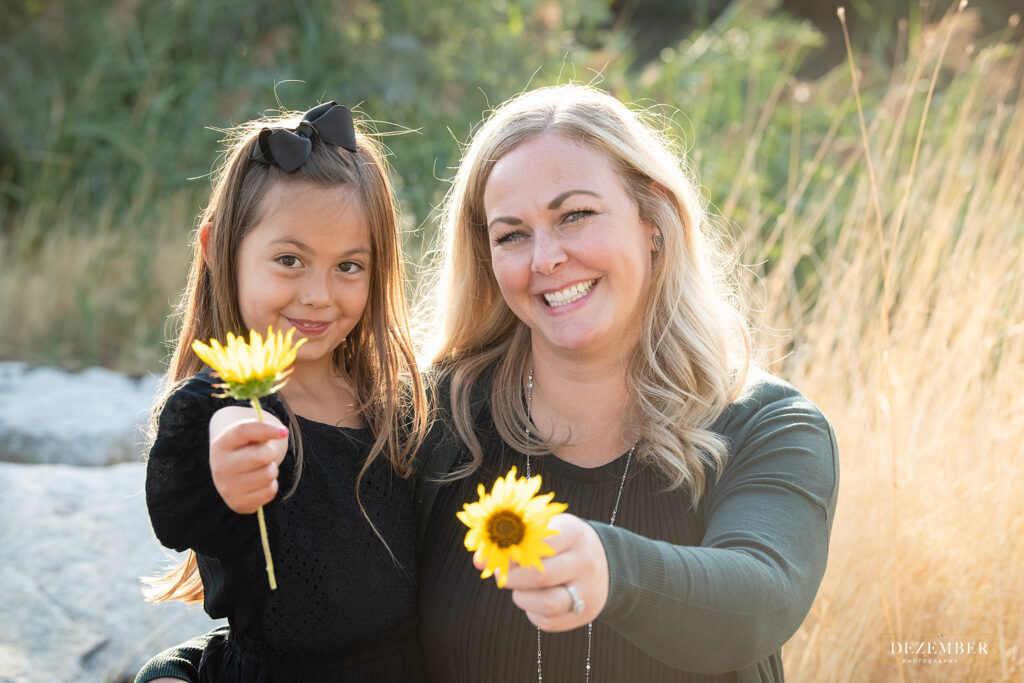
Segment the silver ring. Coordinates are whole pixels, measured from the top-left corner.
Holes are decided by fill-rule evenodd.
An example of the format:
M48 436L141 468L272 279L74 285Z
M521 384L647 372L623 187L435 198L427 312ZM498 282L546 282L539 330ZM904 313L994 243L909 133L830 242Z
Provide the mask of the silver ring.
M572 603L568 611L569 614L577 614L582 613L585 608L585 602L579 596L575 588L571 585L567 584L565 587L569 594L572 601Z

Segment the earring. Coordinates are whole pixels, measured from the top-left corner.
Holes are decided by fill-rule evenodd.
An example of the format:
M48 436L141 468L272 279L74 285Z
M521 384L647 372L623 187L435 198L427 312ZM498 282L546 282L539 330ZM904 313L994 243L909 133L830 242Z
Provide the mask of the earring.
M659 252L662 250L664 243L663 238L660 232L656 232L653 236L653 240L654 248L655 252Z

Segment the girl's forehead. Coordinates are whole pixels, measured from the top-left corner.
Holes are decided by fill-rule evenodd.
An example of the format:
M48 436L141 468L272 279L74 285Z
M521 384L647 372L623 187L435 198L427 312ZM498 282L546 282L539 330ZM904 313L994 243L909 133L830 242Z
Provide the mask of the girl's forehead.
M250 229L245 239L253 239L266 241L287 240L328 246L334 242L345 242L360 241L369 244L371 237L371 231L364 208L358 194L353 188L342 185L334 187L326 187L305 183L276 183L266 194L260 217Z
M321 185L301 180L275 180L268 184L261 199L261 212L264 216L283 211L294 211L301 208L305 205L329 202L347 206L362 211L362 200L358 191L351 185L344 183L333 185Z

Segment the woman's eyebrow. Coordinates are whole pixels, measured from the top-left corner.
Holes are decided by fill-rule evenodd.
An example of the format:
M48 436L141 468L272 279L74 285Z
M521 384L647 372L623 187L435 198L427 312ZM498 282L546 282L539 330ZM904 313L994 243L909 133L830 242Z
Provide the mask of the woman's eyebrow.
M599 194L590 190L580 189L574 189L561 193L551 200L547 206L547 210L555 210L559 208L566 199L575 194L585 194L596 198L600 198ZM511 225L520 225L524 222L519 218L502 216L494 219L488 223L488 229L493 228L494 224L499 222Z
M492 229L495 224L499 222L504 223L515 226L516 225L520 225L524 222L521 219L513 217L497 217L491 221L488 225L488 230Z
M599 194L595 192L583 189L574 189L562 193L558 195L548 204L547 208L550 210L558 209L567 198L575 194L583 194L595 197L600 198Z

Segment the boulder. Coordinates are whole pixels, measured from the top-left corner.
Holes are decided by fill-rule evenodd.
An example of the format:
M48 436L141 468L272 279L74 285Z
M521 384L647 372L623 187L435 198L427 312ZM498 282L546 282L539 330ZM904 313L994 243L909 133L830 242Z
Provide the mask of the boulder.
M0 681L127 681L156 652L219 625L198 607L179 604L150 604L143 599L139 577L156 573L182 559L160 547L150 528L144 497L145 466L136 462L103 467L0 463L0 595L4 596L0 612Z
M103 368L92 368L75 374L48 367L35 367L19 362L1 362L0 367L0 461L31 463L65 463L94 466L140 460L146 439L146 427L160 381L158 377L131 378Z

